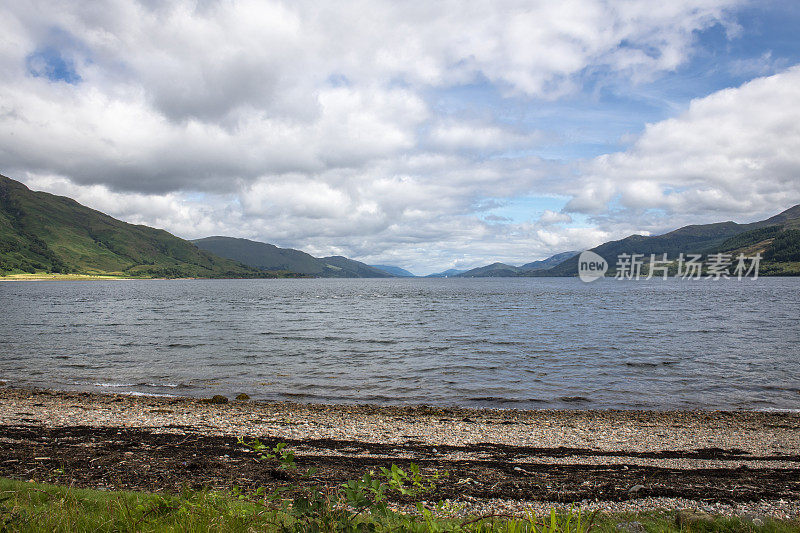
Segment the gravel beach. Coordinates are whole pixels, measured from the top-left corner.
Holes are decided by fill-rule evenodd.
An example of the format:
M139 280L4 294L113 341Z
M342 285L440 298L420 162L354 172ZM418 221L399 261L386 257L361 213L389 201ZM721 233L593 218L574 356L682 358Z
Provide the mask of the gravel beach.
M98 394L0 387L0 476L99 488L178 491L183 487L250 488L281 482L279 474L237 443L237 436L256 437L267 443L287 442L296 451L300 467L317 467L316 483L340 483L375 467L416 462L426 470L448 471L430 500L448 499L463 513L539 511L575 503L586 509L618 512L663 509L697 509L713 513L786 518L800 516L800 414L787 412L508 410L301 404L238 401L215 405L197 399Z

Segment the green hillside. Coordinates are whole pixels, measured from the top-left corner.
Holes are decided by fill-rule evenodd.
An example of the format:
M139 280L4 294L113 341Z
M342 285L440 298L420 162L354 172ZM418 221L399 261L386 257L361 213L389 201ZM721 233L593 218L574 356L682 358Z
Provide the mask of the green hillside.
M192 241L199 247L214 254L234 260L258 269L273 270L287 270L305 275L321 277L347 277L352 278L375 277L393 277L391 274L357 261L338 256L317 258L299 250L278 247L271 244L245 239L220 236L215 236Z
M271 277L278 274L268 274L202 250L185 240L178 238L163 230L125 223L68 198L30 190L21 183L0 175L0 274L45 272L95 274L113 273L120 276L143 277Z

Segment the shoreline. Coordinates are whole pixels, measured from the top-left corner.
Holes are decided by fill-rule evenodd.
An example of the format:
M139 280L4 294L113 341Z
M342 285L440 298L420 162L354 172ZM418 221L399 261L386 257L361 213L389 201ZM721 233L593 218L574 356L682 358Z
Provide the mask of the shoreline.
M28 275L14 274L4 276L0 276L0 281L13 282L36 281L135 281L142 280L146 281L185 280L212 279L219 279L217 278L141 278L106 275L78 274L34 274Z
M154 278L146 277L120 277L109 275L77 274L9 274L0 276L0 281L16 282L21 281L135 281L139 280L144 281L213 280L244 280L267 279L307 279L390 280L431 280L454 279L490 279L494 280L499 279L578 279L578 275L562 276L510 276L432 277L427 276L399 277L317 277L298 274L289 276L263 277L194 277L169 278L159 277ZM759 274L759 278L785 278L790 279L800 277L800 273L796 274L770 274ZM603 279L614 279L614 276L607 276ZM630 281L640 281L638 280L626 280Z
M546 508L578 502L582 507L610 512L662 509L696 509L724 514L753 514L783 518L800 516L800 413L729 411L514 410L240 401L214 405L195 398L137 396L0 387L0 439L4 442L0 458L0 476L114 489L177 490L185 484L225 489L237 483L245 489L277 482L266 465L256 463L236 443L237 437L259 438L266 443L286 442L296 451L299 465L319 468L318 481L335 484L359 476L367 469L413 461L425 468L451 472L432 499L450 499L474 512L520 512L526 508Z
M304 401L302 395L293 395L289 398L273 397L258 397L248 398L250 404L280 404L300 406L350 407L355 408L360 407L372 409L410 409L419 408L458 412L464 411L485 412L497 411L504 412L536 413L546 411L582 412L663 413L775 413L800 415L800 408L788 407L728 408L677 407L659 408L615 406L590 406L578 407L586 402L577 402L574 407L563 406L512 407L517 401L501 401L496 404L479 405L437 404L416 403L412 402L378 403L367 401L352 401L329 399ZM85 394L103 396L125 396L144 399L151 398L156 399L202 401L214 395L222 395L229 401L235 402L235 396L241 392L242 388L223 391L216 389L207 390L200 389L188 394L186 386L173 384L115 383L97 383L68 386L52 386L45 384L21 384L8 380L0 379L0 388L27 390L44 392ZM143 387L143 386L167 389L173 392L150 392L138 390L123 390L130 387ZM539 405L547 402L535 402Z

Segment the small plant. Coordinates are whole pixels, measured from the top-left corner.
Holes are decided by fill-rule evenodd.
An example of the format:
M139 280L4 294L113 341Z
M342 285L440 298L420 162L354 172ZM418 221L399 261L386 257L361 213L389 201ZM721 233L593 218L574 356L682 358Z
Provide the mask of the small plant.
M296 519L293 525L282 524L283 529L300 531L321 530L370 531L387 522L394 516L387 503L389 494L413 498L435 489L435 482L443 475L438 472L428 475L422 473L418 465L411 463L407 471L394 464L389 468L381 467L379 473L373 470L365 472L361 478L350 480L336 487L290 483L277 487L269 494L263 486L255 494L262 497L274 508L279 509ZM258 454L257 459L277 461L279 470L299 471L293 450L287 449L285 442L270 448L256 439L248 441L240 437L238 442ZM317 469L309 468L300 474L300 478L311 478ZM290 506L283 496L288 493L293 494Z
M254 452L259 454L259 460L276 460L279 464L279 468L286 470L296 470L297 466L295 460L295 455L293 451L287 448L287 443L279 443L274 448L270 449L257 439L246 441L239 436L238 443L249 448Z
M336 487L297 484L293 482L278 486L269 494L263 486L255 494L264 497L270 507L282 511L275 516L290 516L295 520L290 523L280 522L280 530L287 531L358 531L394 530L434 532L447 531L505 531L511 533L589 533L597 513L593 513L587 524L580 510L571 509L567 515L560 515L553 509L548 519L539 519L530 511L524 520L514 516L492 514L471 519L460 523L441 519L453 507L451 503L441 501L431 507L418 501L414 504L422 521L392 512L387 504L390 496L416 499L423 494L435 490L436 482L447 473L424 474L418 465L412 462L406 471L393 463L390 468L381 467L378 472L370 469L357 479L352 479ZM270 460L278 463L278 469L299 472L294 453L284 442L270 448L256 439L248 441L240 437L238 442L258 454L257 460ZM317 470L310 468L300 474L301 478L310 478ZM506 522L494 523L489 520L503 518ZM288 493L293 495L291 501L283 496ZM246 498L240 492L236 492L240 498Z

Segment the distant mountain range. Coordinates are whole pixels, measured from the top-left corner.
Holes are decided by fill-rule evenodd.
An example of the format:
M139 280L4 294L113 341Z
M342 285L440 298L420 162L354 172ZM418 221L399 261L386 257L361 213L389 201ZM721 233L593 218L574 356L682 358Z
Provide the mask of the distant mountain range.
M191 243L162 230L126 223L84 206L69 198L29 190L24 184L0 175L0 273L61 273L106 274L130 277L277 277L282 273L261 271L201 250Z
M198 247L219 256L234 260L257 269L275 271L290 271L309 276L322 277L371 278L382 278L395 277L396 274L340 256L317 258L299 250L278 247L271 244L245 239L220 236L215 236L191 241Z
M564 261L578 254L580 252L574 251L560 253L543 260L536 261L525 264L519 267L497 262L486 266L464 271L456 275L456 277L515 277L524 275L529 272L538 271L543 271L558 265Z
M729 253L734 256L742 253L749 257L761 252L762 258L760 275L800 275L800 204L779 214L762 221L745 224L738 224L731 221L701 225L689 225L662 235L653 236L633 235L620 240L608 242L591 249L606 260L610 267L609 273L613 275L619 254L644 254L647 261L652 253L660 258L665 252L669 260L676 259L679 254L697 253L705 255L715 253ZM577 276L579 252L572 251L557 254L547 259L516 267L501 263L494 263L458 274L458 277L532 277Z
M299 250L278 247L270 244L231 237L210 237L190 242L162 230L120 221L68 198L30 190L20 182L0 175L0 275L24 272L102 274L135 277L272 277L302 276L364 278L413 277L412 273L399 267L387 265L369 265L340 256L318 258ZM800 275L800 204L762 221L745 224L730 222L686 226L662 235L654 236L632 235L620 240L608 242L591 249L609 262L612 272L619 254L667 254L671 260L681 253L743 253L749 257L760 252L763 257L760 274L765 275ZM577 276L578 252L570 251L519 266L496 263L466 271L451 269L425 277L502 277Z

